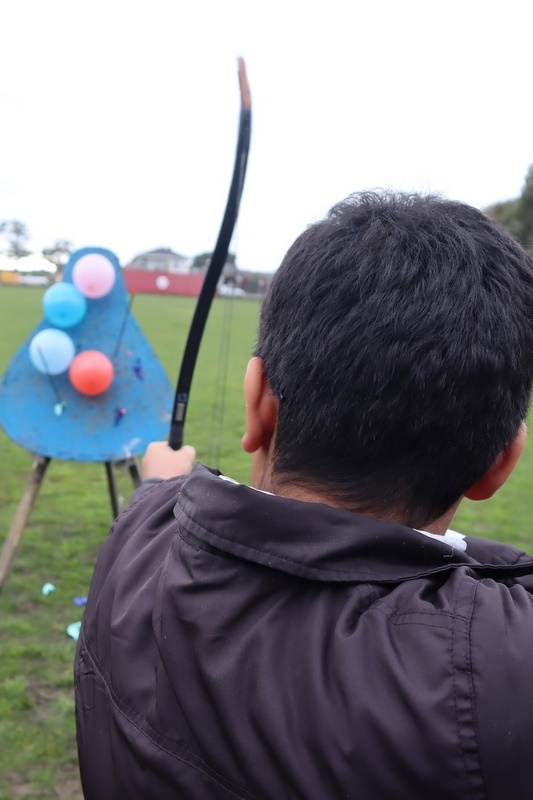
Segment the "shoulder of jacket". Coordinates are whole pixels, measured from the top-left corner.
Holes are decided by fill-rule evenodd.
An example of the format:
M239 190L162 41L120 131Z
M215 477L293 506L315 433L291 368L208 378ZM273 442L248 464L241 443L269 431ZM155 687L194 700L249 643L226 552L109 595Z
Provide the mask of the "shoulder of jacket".
M120 524L134 516L146 516L150 514L155 510L159 508L165 508L170 504L174 506L177 501L179 494L187 476L177 476L179 477L164 480L156 479L145 481L136 489L127 508L122 511L115 521L115 525Z
M533 560L533 556L529 555L523 550L507 543L476 537L467 536L465 539L467 544L467 548L466 552L481 563L508 565L516 564L522 560Z

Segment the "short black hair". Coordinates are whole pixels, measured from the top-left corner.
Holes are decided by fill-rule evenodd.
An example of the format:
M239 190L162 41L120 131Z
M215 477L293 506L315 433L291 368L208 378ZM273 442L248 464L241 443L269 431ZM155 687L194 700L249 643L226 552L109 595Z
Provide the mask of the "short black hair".
M272 468L278 482L289 481L326 490L346 506L364 512L400 512L404 521L418 528L439 517L488 470L500 452L511 442L527 414L533 382L533 261L504 228L477 209L433 195L367 192L350 196L300 235L287 253L263 302L256 354L261 357L274 394L280 399Z

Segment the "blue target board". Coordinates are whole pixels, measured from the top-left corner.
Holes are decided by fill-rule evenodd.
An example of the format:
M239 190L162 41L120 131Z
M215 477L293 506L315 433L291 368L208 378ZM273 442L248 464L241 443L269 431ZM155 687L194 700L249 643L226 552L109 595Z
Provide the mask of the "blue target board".
M44 319L34 329L12 359L2 379L0 390L0 422L9 437L28 450L49 458L88 462L114 462L143 454L150 441L167 439L173 400L173 390L164 369L133 315L118 260L111 251L101 248L83 248L72 254L62 280L49 288L43 298Z

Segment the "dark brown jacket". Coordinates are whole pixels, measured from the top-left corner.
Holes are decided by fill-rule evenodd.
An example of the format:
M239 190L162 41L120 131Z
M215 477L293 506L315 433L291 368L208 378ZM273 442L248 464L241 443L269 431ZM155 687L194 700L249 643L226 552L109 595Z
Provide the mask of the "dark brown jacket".
M198 465L190 478L165 481L145 492L122 514L100 552L82 628L75 667L78 738L82 780L87 800L227 800L341 800L515 800L533 797L533 560L509 546L469 538L466 554L411 529L324 506L275 497L228 481Z

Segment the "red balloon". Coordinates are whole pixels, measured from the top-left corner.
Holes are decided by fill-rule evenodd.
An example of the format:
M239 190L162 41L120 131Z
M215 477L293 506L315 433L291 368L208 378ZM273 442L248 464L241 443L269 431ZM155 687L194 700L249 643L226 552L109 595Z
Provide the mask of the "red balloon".
M71 383L77 391L84 395L95 396L103 393L111 386L114 376L114 370L113 365L109 358L102 352L94 350L88 350L80 353L75 357L71 363L69 370L69 378Z

